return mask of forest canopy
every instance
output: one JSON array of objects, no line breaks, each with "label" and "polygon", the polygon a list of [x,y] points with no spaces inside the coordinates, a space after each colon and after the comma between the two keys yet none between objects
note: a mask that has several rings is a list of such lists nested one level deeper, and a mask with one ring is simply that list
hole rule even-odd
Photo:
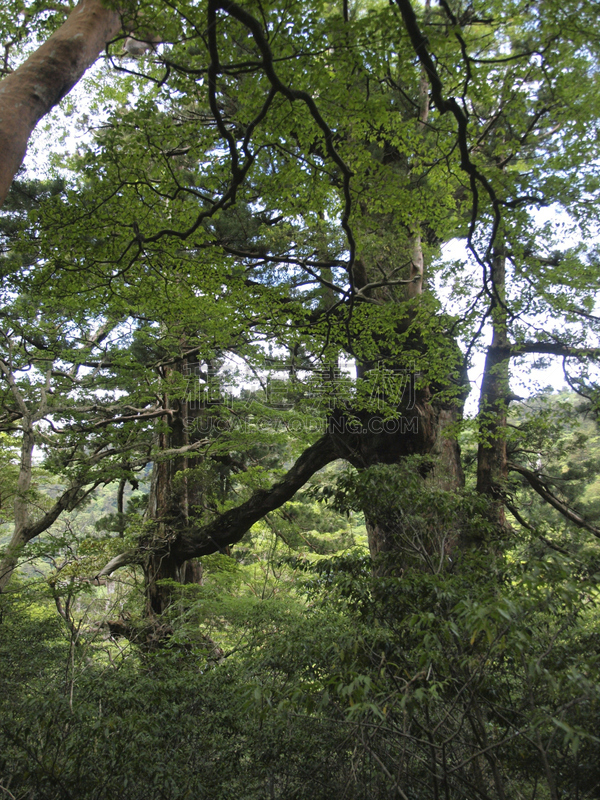
[{"label": "forest canopy", "polygon": [[0,85],[0,266],[2,273],[0,335],[0,649],[6,660],[0,789],[12,798],[162,797],[525,798],[598,797],[598,462],[600,311],[598,304],[599,50],[594,2],[574,2],[254,2],[9,2],[0,13],[4,57]]}]

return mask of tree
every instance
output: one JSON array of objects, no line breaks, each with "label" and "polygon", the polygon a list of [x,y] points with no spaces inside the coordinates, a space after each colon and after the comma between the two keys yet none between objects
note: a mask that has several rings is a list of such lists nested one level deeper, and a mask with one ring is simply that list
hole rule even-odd
[{"label": "tree", "polygon": [[[597,543],[597,506],[582,489],[596,470],[591,440],[597,436],[597,202],[598,53],[590,7],[575,2],[382,5],[206,2],[143,6],[168,44],[119,62],[101,90],[108,109],[88,140],[61,167],[62,183],[49,188],[16,181],[3,215],[2,422],[5,434],[22,444],[24,481],[35,451],[76,503],[95,486],[112,485],[119,502],[110,558],[93,559],[102,578],[127,565],[143,573],[145,594],[131,590],[121,619],[91,618],[74,597],[98,597],[87,569],[68,557],[45,582],[46,605],[16,590],[0,594],[0,643],[9,666],[3,674],[0,787],[16,796],[95,797],[113,786],[126,797],[209,795],[261,797],[414,797],[499,800],[509,797],[595,797],[598,785]],[[360,550],[310,562],[293,543],[278,561],[266,552],[267,531],[287,535],[275,514],[295,515],[289,499],[320,500],[330,513],[364,515],[371,553]],[[565,377],[583,402],[514,397],[515,363],[533,371],[532,359],[562,358]],[[123,513],[123,486],[153,464],[146,517]],[[467,369],[479,355],[483,377],[476,420],[462,420]],[[21,543],[33,533],[31,495],[23,484],[15,499]],[[59,608],[67,637],[43,626],[49,599]],[[459,259],[444,259],[439,247],[459,237],[466,247]],[[188,585],[188,560],[203,558],[203,584]],[[19,647],[33,641],[39,656],[23,667]],[[254,546],[235,547],[254,523]],[[573,233],[574,245],[556,231],[559,221]],[[104,545],[93,538],[80,545],[95,553]],[[552,204],[558,214],[547,223],[540,212]],[[118,634],[142,646],[121,649]],[[351,359],[358,379],[343,374]]]},{"label": "tree", "polygon": [[[503,529],[509,463],[506,454],[510,359],[531,354],[553,354],[581,363],[597,356],[596,322],[593,318],[593,251],[557,249],[550,228],[536,223],[535,208],[557,202],[584,225],[594,223],[586,200],[596,178],[587,164],[594,147],[591,134],[582,145],[569,135],[597,124],[594,89],[573,111],[571,86],[594,75],[596,47],[581,28],[575,7],[513,5],[504,11],[491,3],[471,14],[448,6],[418,10],[405,1],[344,15],[329,4],[279,9],[262,7],[262,17],[232,2],[172,7],[168,47],[140,62],[138,95],[127,98],[76,166],[73,187],[41,210],[40,266],[33,280],[46,287],[48,274],[64,276],[50,291],[79,292],[74,276],[84,263],[87,298],[102,298],[96,312],[114,316],[113,306],[151,321],[145,334],[172,340],[167,352],[152,362],[169,388],[160,403],[170,426],[163,448],[189,446],[179,434],[186,412],[180,376],[192,356],[201,367],[228,351],[255,363],[264,357],[261,341],[303,353],[312,369],[334,376],[338,358],[351,356],[358,364],[359,383],[354,395],[333,401],[325,434],[310,445],[281,482],[260,488],[240,505],[196,520],[184,513],[179,526],[110,562],[104,572],[153,552],[172,577],[186,560],[236,543],[254,521],[289,499],[315,470],[340,457],[359,468],[423,455],[422,479],[460,487],[463,474],[454,435],[464,395],[464,369],[490,321],[494,333],[486,363],[479,419],[478,491],[491,498],[494,522]],[[471,256],[466,265],[441,267],[435,259],[439,242],[465,235]],[[445,276],[466,299],[462,313],[448,314],[433,288]],[[395,532],[370,523],[372,554],[393,549]],[[166,493],[183,463],[171,465],[162,494]],[[565,321],[545,333],[546,318],[559,315]],[[337,381],[323,381],[321,392],[334,391]],[[555,269],[568,290],[556,292]],[[472,269],[482,276],[473,287]],[[466,358],[455,342],[465,341]]]}]

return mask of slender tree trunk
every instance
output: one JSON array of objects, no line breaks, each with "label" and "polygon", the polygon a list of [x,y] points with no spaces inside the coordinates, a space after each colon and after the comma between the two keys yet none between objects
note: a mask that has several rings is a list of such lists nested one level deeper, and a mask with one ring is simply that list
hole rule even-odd
[{"label": "slender tree trunk", "polygon": [[11,578],[18,561],[19,550],[28,540],[26,533],[30,522],[29,511],[29,499],[28,494],[31,488],[33,453],[35,442],[33,423],[30,417],[24,417],[21,422],[23,433],[19,473],[17,483],[17,489],[14,504],[14,530],[4,558],[0,563],[0,594],[4,591]]},{"label": "slender tree trunk", "polygon": [[420,296],[423,291],[424,269],[424,259],[422,245],[421,233],[415,233],[411,238],[411,260],[409,276],[410,282],[407,287],[407,293],[409,298],[414,298]]},{"label": "slender tree trunk", "polygon": [[[411,264],[409,276],[411,281],[407,288],[407,294],[409,298],[417,297],[422,294],[424,287],[424,259],[421,232],[415,232],[411,237]],[[429,82],[425,69],[421,66],[419,88],[419,127],[421,134],[425,135],[425,128],[429,115]],[[430,0],[426,0],[425,6],[426,22],[430,15]]]},{"label": "slender tree trunk", "polygon": [[483,376],[479,409],[479,427],[480,441],[478,449],[477,482],[477,491],[489,497],[491,502],[491,519],[500,528],[506,528],[506,520],[503,500],[508,472],[507,459],[507,410],[510,397],[509,380],[509,346],[505,298],[506,260],[504,244],[496,246],[493,254],[492,267],[492,290],[491,317],[493,332],[491,344],[487,351]]},{"label": "slender tree trunk", "polygon": [[4,202],[12,181],[24,158],[29,138],[37,123],[68,93],[97,58],[108,42],[118,34],[121,24],[119,11],[106,9],[100,0],[81,0],[73,10],[63,25],[17,69],[0,82],[0,205]]}]

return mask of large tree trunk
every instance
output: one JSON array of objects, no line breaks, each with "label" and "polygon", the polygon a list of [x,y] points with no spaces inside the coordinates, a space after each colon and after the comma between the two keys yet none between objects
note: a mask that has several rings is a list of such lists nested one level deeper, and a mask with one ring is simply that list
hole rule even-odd
[{"label": "large tree trunk", "polygon": [[[418,387],[416,376],[399,367],[398,372],[404,379],[403,393],[396,406],[396,417],[391,417],[354,409],[352,416],[341,411],[333,414],[329,423],[329,433],[338,456],[347,461],[360,470],[379,465],[400,464],[411,456],[424,457],[415,461],[425,492],[434,489],[454,491],[465,486],[459,446],[456,440],[456,426],[462,415],[463,397],[449,398],[443,401],[427,386]],[[401,517],[386,518],[377,512],[378,497],[368,498],[364,508],[371,556],[375,559],[384,554],[405,550],[405,544],[410,538],[410,531],[403,528]],[[444,537],[443,548],[446,556],[459,543],[457,534],[452,540]],[[367,378],[371,369],[378,369],[370,363],[366,368],[358,368],[359,377]],[[455,368],[449,363],[449,372],[460,373],[458,348]],[[428,552],[423,554],[440,560],[439,553]],[[390,406],[390,398],[384,391],[383,402]],[[439,540],[430,543],[434,549],[439,550]],[[458,375],[448,375],[457,382]]]},{"label": "large tree trunk", "polygon": [[[171,603],[172,591],[168,584],[162,586],[159,581],[170,580],[178,583],[199,582],[202,576],[201,564],[193,561],[183,561],[172,552],[170,546],[190,524],[194,507],[202,503],[203,487],[198,478],[190,480],[185,472],[201,464],[203,457],[183,454],[166,460],[157,460],[154,465],[147,513],[147,517],[152,526],[152,535],[155,542],[164,543],[162,547],[150,549],[143,566],[144,570],[148,612],[152,615],[161,615]],[[197,393],[188,391],[185,398],[170,401],[168,397],[164,397],[165,407],[170,407],[168,430],[158,433],[158,452],[185,448],[193,442],[195,428],[193,424],[203,412]],[[190,374],[190,384],[199,377],[192,373],[198,362],[185,363],[180,367],[186,375]]]},{"label": "large tree trunk", "polygon": [[[440,402],[433,386],[417,386],[417,375],[410,373],[401,357],[396,357],[389,343],[383,335],[378,343],[379,358],[385,363],[387,372],[402,380],[391,397],[387,391],[384,374],[381,398],[383,405],[396,406],[397,417],[393,419],[355,410],[353,416],[358,421],[352,424],[343,413],[334,418],[330,429],[339,455],[361,470],[379,464],[399,464],[411,455],[427,457],[419,468],[425,489],[435,487],[451,491],[462,488],[464,479],[454,427],[461,416],[464,396]],[[405,341],[406,352],[427,353],[428,342],[413,323],[416,318],[414,311],[424,292],[426,260],[421,233],[418,227],[408,237],[405,260],[409,266],[406,283],[381,287],[369,291],[370,299],[381,304],[405,305],[407,312],[397,332],[409,334]],[[373,497],[364,507],[370,552],[374,560],[386,554],[411,549],[411,531],[403,526],[402,515],[392,514],[389,518],[377,513],[377,497]],[[355,262],[354,281],[358,291],[378,281],[378,264],[368,253]],[[462,358],[457,346],[450,346],[449,352],[454,349],[455,364],[448,358],[448,381],[457,384],[465,381],[460,375]],[[419,126],[423,136],[428,114],[427,82],[422,79],[419,107]],[[357,364],[358,379],[367,379],[381,367],[377,359]],[[438,564],[442,559],[428,550],[441,548],[438,541],[428,543],[423,551],[424,557],[435,556]],[[458,542],[443,537],[442,547],[446,556]]]},{"label": "large tree trunk", "polygon": [[[460,403],[440,404],[430,397],[427,389],[416,392],[416,401],[410,409],[399,409],[398,419],[385,421],[373,415],[362,415],[359,425],[354,424],[348,428],[343,427],[344,418],[334,420],[330,431],[340,456],[360,469],[382,464],[400,464],[410,456],[426,456],[418,470],[418,480],[422,481],[424,492],[436,489],[451,491],[462,488],[464,483],[459,447],[452,429],[460,418],[462,411]],[[377,496],[372,496],[364,506],[370,553],[375,562],[387,554],[416,554],[419,560],[442,563],[459,542],[459,534],[448,537],[444,531],[439,531],[440,536],[420,538],[411,527],[410,518],[411,509],[400,509],[404,513],[388,515],[379,513]]]},{"label": "large tree trunk", "polygon": [[4,202],[12,181],[24,158],[29,138],[37,123],[69,92],[95,60],[106,45],[119,32],[121,25],[120,14],[115,10],[109,10],[98,0],[81,0],[60,28],[17,69],[0,82],[0,205]]}]

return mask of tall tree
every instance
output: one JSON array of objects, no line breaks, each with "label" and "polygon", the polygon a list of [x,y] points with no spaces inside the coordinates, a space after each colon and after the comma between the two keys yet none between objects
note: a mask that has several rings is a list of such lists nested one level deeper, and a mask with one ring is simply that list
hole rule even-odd
[{"label": "tall tree", "polygon": [[[173,46],[144,60],[131,79],[137,87],[74,166],[72,186],[60,201],[47,204],[41,215],[40,263],[33,280],[64,294],[82,292],[77,273],[85,264],[85,296],[97,299],[104,313],[145,320],[158,343],[168,330],[173,368],[163,414],[174,421],[184,405],[174,377],[193,351],[200,367],[224,352],[235,352],[256,363],[269,343],[303,355],[306,364],[325,375],[342,355],[355,359],[360,380],[352,394],[334,396],[323,435],[312,442],[281,481],[262,487],[242,503],[202,519],[183,514],[180,525],[112,561],[105,572],[156,551],[158,560],[179,569],[183,562],[237,542],[253,522],[288,499],[316,469],[339,457],[362,469],[421,455],[423,479],[459,487],[463,473],[453,432],[459,423],[466,365],[491,326],[492,340],[486,363],[480,412],[479,490],[490,497],[501,529],[509,463],[506,453],[511,358],[552,354],[582,362],[598,356],[592,253],[564,247],[536,217],[537,209],[555,202],[582,225],[595,222],[587,200],[594,187],[594,136],[577,141],[572,132],[595,129],[599,117],[595,92],[596,45],[578,23],[576,6],[513,3],[508,9],[489,2],[470,12],[448,5],[422,9],[400,0],[395,5],[342,14],[329,3],[253,9],[232,2],[173,5]],[[457,266],[437,262],[439,243],[465,236],[470,255]],[[395,533],[379,523],[370,527],[373,554],[394,548]],[[592,88],[573,109],[572,86],[586,79]],[[441,278],[454,282],[451,301],[436,291]],[[153,503],[158,531],[166,504]],[[174,465],[162,492],[181,470]],[[325,395],[336,387],[330,380],[320,387]],[[464,341],[464,360],[456,340]]]}]

